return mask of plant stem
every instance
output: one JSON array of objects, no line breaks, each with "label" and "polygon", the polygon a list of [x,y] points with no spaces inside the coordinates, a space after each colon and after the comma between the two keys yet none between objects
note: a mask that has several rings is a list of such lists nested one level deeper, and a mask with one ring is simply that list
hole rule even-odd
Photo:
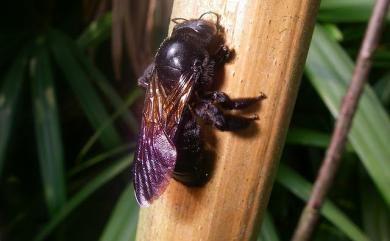
[{"label": "plant stem", "polygon": [[330,145],[329,145],[324,159],[316,180],[310,197],[302,213],[297,227],[294,234],[292,241],[304,241],[309,240],[312,234],[319,217],[319,212],[336,174],[346,142],[348,133],[350,129],[355,112],[371,66],[371,57],[378,43],[384,19],[386,15],[389,4],[389,0],[377,0],[373,9],[360,51],[357,60],[351,81],[347,91],[342,101],[340,113],[333,131]]}]

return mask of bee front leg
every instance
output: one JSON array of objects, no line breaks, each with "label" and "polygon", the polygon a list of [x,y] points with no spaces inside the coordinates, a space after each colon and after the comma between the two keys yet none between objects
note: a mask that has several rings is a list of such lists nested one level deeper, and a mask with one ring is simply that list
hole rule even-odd
[{"label": "bee front leg", "polygon": [[232,52],[227,46],[223,45],[218,49],[218,50],[213,57],[213,58],[215,61],[217,66],[221,65],[225,63],[231,58]]},{"label": "bee front leg", "polygon": [[248,107],[266,98],[265,94],[261,93],[260,95],[255,97],[247,98],[230,99],[230,98],[226,93],[218,91],[213,91],[205,93],[204,98],[210,99],[211,100],[215,103],[220,105],[223,108],[228,110],[237,109],[243,109]]},{"label": "bee front leg", "polygon": [[137,83],[138,81],[138,86],[142,87],[146,89],[148,87],[150,80],[153,75],[154,69],[155,71],[155,66],[154,62],[150,64],[149,64],[147,68],[145,70],[141,77],[139,77]]},{"label": "bee front leg", "polygon": [[218,107],[213,104],[211,100],[202,100],[194,108],[196,115],[203,119],[206,123],[210,123],[216,128],[222,131],[233,131],[243,129],[248,127],[252,121],[259,119],[257,116],[253,117],[244,117],[231,115],[223,113]]}]

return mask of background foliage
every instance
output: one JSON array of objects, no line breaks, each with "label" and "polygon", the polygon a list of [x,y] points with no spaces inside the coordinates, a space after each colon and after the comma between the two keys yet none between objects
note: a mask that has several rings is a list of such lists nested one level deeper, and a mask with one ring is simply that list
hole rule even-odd
[{"label": "background foliage", "polygon": [[[105,0],[62,1],[35,0],[31,1],[2,3],[0,29],[0,240],[134,240],[138,209],[134,200],[129,171],[137,128],[137,117],[142,107],[141,91],[135,86],[136,79],[153,55],[154,51],[166,34],[172,1],[160,1]],[[306,64],[306,68],[277,178],[259,240],[288,240],[293,231],[327,145],[341,98],[351,77],[354,62],[372,6],[372,0],[323,0]],[[334,186],[322,211],[321,223],[316,231],[315,240],[390,240],[390,150],[389,146],[390,134],[389,106],[390,102],[390,33],[385,31],[374,57],[373,67],[356,115],[343,161]],[[390,13],[385,28],[389,26]]]}]

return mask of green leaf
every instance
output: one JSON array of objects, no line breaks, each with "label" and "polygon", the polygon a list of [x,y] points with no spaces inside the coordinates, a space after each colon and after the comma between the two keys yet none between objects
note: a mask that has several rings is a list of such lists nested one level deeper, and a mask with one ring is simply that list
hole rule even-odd
[{"label": "green leaf", "polygon": [[80,162],[73,168],[69,171],[68,176],[72,176],[90,167],[94,166],[98,164],[104,160],[106,160],[111,157],[132,149],[134,149],[135,145],[135,143],[131,143],[129,144],[121,145],[121,146],[114,148],[113,149],[97,155],[92,158],[82,162]]},{"label": "green leaf", "polygon": [[[89,74],[100,90],[108,99],[110,101],[113,108],[118,109],[122,106],[124,102],[120,96],[115,90],[101,71],[93,65],[92,61],[80,50],[84,49],[87,46],[91,47],[91,44],[95,46],[104,40],[109,36],[112,23],[112,13],[107,13],[89,25],[86,31],[84,31],[77,41],[77,45],[72,41],[68,41],[69,46],[71,47],[74,54],[79,60],[82,64],[85,69],[85,71]],[[122,117],[124,122],[128,125],[130,130],[135,134],[138,130],[138,123],[137,121],[130,111],[122,112]]]},{"label": "green leaf", "polygon": [[24,76],[26,64],[29,57],[29,50],[31,50],[27,47],[22,50],[15,60],[4,78],[0,91],[0,156],[0,176],[1,176],[4,163],[5,159],[5,155],[12,125],[13,121],[13,117],[14,111],[16,104],[21,88]]},{"label": "green leaf", "polygon": [[[381,103],[370,87],[366,84],[359,103],[348,138],[353,147],[366,169],[390,207],[390,148],[388,148],[390,135],[390,121],[388,116]],[[334,117],[337,117],[341,100],[346,91],[348,83],[352,79],[353,62],[338,44],[328,36],[319,24],[315,29],[306,64],[306,72],[311,82]]]},{"label": "green leaf", "polygon": [[66,193],[64,169],[64,162],[63,149],[55,92],[49,54],[47,49],[39,45],[37,52],[30,62],[30,70],[32,90],[32,99],[35,124],[35,132],[43,186],[46,201],[50,214],[53,215],[64,205],[66,198]]},{"label": "green leaf", "polygon": [[[321,214],[337,228],[341,231],[352,240],[357,241],[367,241],[369,240],[361,230],[340,210],[331,202],[328,200],[326,200],[321,210]],[[278,172],[276,181],[279,183],[295,195],[303,200],[307,200],[311,192],[312,186],[309,182],[304,179],[291,169],[281,163]]]},{"label": "green leaf", "polygon": [[[112,13],[107,13],[101,17],[97,20],[91,23],[87,29],[79,38],[77,45],[72,41],[67,41],[72,50],[74,54],[82,64],[88,74],[96,84],[99,88],[102,93],[107,97],[111,104],[115,109],[119,109],[124,103],[122,99],[115,89],[112,86],[104,75],[99,69],[94,66],[92,62],[81,50],[85,48],[88,45],[99,43],[109,36],[112,23]],[[124,122],[128,125],[130,129],[133,133],[137,133],[138,129],[138,123],[137,121],[130,111],[122,112],[122,117]]]},{"label": "green leaf", "polygon": [[[94,46],[104,40],[109,36],[112,23],[112,16],[111,12],[104,15],[95,21],[92,22],[79,38],[76,45],[73,41],[68,41],[68,44],[71,48],[74,54],[82,64],[88,74],[96,84],[99,88],[102,93],[107,97],[111,104],[113,108],[118,109],[122,106],[124,102],[120,96],[112,86],[104,75],[99,69],[94,66],[92,62],[81,50],[87,46],[94,45]],[[137,121],[130,111],[122,112],[122,117],[124,122],[128,125],[130,130],[134,133],[137,133],[138,129],[138,123]]]},{"label": "green leaf", "polygon": [[388,73],[385,75],[380,79],[378,81],[374,87],[379,99],[386,105],[389,105],[390,103],[390,73]]},{"label": "green leaf", "polygon": [[310,146],[318,147],[322,148],[326,148],[329,142],[330,138],[329,134],[313,130],[306,129],[300,128],[293,128],[289,129],[288,134],[286,139],[286,143],[289,144],[299,145]]},{"label": "green leaf", "polygon": [[278,241],[280,240],[277,233],[271,216],[267,209],[266,210],[263,221],[260,233],[257,240],[260,241]]},{"label": "green leaf", "polygon": [[120,197],[104,230],[102,235],[99,240],[102,241],[124,241],[135,240],[136,229],[137,225],[139,207],[135,200],[133,193],[133,185],[129,184]]},{"label": "green leaf", "polygon": [[[330,141],[330,135],[326,133],[308,129],[300,128],[291,128],[288,130],[288,134],[286,139],[286,143],[290,145],[298,145],[316,147],[323,148],[327,148],[328,145]],[[350,144],[348,143],[347,142],[346,149],[347,151],[352,152],[353,150]]]},{"label": "green leaf", "polygon": [[[368,21],[369,17],[370,17],[374,1],[374,0],[323,0],[321,3],[318,15],[318,20],[326,22],[364,22]],[[387,16],[387,20],[390,20],[390,12]]]},{"label": "green leaf", "polygon": [[379,45],[377,49],[373,55],[372,59],[372,63],[373,67],[382,68],[385,70],[388,70],[390,66],[390,49],[386,47],[388,41],[385,41],[389,38],[387,38],[385,33],[383,33],[382,38],[385,40],[382,40],[383,43]]},{"label": "green leaf", "polygon": [[335,40],[339,42],[343,40],[343,34],[340,29],[339,29],[337,25],[333,24],[323,24],[324,29],[329,35],[330,36]]},{"label": "green leaf", "polygon": [[[91,60],[84,55],[78,47],[70,43],[69,43],[75,55],[80,61],[85,69],[89,76],[90,75],[92,79],[100,90],[107,98],[110,101],[111,105],[114,109],[118,109],[122,108],[125,104],[121,97],[111,85],[107,79],[101,71],[92,64]],[[137,121],[130,111],[123,111],[121,114],[122,119],[133,133],[137,133],[138,129],[138,123]],[[140,92],[137,90],[133,90],[139,92],[134,93],[136,97],[140,96]]]},{"label": "green leaf", "polygon": [[127,109],[141,94],[140,90],[139,89],[135,89],[131,92],[130,92],[127,98],[126,102],[122,103],[122,107],[121,105],[117,111],[112,115],[110,119],[103,123],[101,127],[97,130],[95,132],[92,136],[86,143],[81,150],[77,158],[77,160],[83,159],[84,157],[98,139],[102,134],[106,128],[112,124],[115,119],[119,117],[122,113],[127,111]]},{"label": "green leaf", "polygon": [[373,240],[390,241],[390,211],[388,207],[384,201],[380,197],[375,188],[369,180],[365,176],[361,178],[361,204],[362,212],[363,226],[368,236]]},{"label": "green leaf", "polygon": [[127,157],[119,160],[115,162],[110,166],[104,170],[90,181],[77,193],[71,198],[67,202],[49,221],[47,224],[45,224],[35,237],[34,240],[38,241],[46,239],[51,232],[75,209],[93,193],[127,168],[128,168],[134,156],[131,155]]},{"label": "green leaf", "polygon": [[109,37],[112,24],[112,13],[108,12],[94,21],[90,23],[88,27],[86,29],[77,40],[77,45],[78,45],[83,49],[84,49],[88,47],[93,47],[98,45]]},{"label": "green leaf", "polygon": [[[66,43],[67,36],[57,31],[52,31],[50,34],[50,42],[53,53],[58,65],[59,65],[63,72],[74,93],[79,99],[81,106],[94,129],[97,130],[110,118],[103,104],[94,88],[91,84],[77,59],[72,55],[72,51]],[[101,143],[107,148],[114,147],[120,144],[120,138],[114,126],[110,124],[103,132],[100,139]]]}]

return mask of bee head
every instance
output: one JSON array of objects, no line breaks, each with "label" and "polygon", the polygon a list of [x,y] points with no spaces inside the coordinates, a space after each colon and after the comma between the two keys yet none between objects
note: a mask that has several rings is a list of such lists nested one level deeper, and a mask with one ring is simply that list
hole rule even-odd
[{"label": "bee head", "polygon": [[[173,29],[172,35],[181,34],[185,34],[194,35],[200,39],[198,40],[203,40],[207,42],[212,39],[218,34],[220,29],[219,20],[220,16],[214,12],[206,12],[201,15],[198,19],[193,19],[189,20],[182,18],[175,18],[171,20],[176,24]],[[213,14],[217,18],[216,22],[209,21],[201,18],[209,14]]]}]

